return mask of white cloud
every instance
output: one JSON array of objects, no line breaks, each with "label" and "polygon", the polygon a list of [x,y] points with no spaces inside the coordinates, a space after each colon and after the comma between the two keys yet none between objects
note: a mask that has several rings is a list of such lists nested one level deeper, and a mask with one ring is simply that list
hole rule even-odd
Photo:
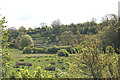
[{"label": "white cloud", "polygon": [[95,18],[100,21],[101,18],[106,14],[113,13],[117,15],[118,9],[118,1],[120,0],[2,0],[0,4],[0,8],[2,8],[1,12],[3,16],[6,16],[6,18],[8,21],[8,26],[13,26],[18,28],[19,27],[22,25],[28,28],[29,27],[40,26],[41,21],[42,22],[45,22],[50,25],[53,20],[60,19],[62,23],[66,24],[75,23],[85,22],[85,21],[89,20],[94,17]]}]

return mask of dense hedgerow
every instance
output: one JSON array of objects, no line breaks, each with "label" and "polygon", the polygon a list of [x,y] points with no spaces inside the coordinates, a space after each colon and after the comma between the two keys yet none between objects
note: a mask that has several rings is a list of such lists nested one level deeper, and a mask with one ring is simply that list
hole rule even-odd
[{"label": "dense hedgerow", "polygon": [[38,53],[45,53],[46,52],[45,49],[41,48],[39,48],[33,47],[32,50],[34,52],[31,52],[35,54]]},{"label": "dense hedgerow", "polygon": [[53,46],[55,47],[44,48],[40,48],[32,47],[34,48],[26,47],[23,49],[23,54],[32,54],[30,53],[34,54],[38,54],[37,53],[39,54],[41,53],[52,54],[56,54],[60,49],[64,49],[71,54],[76,54],[77,51],[78,53],[78,48],[74,48],[70,46],[58,46],[60,47]]},{"label": "dense hedgerow", "polygon": [[74,54],[79,51],[78,50],[77,48],[74,48],[70,46],[53,46],[55,47],[51,47],[47,49],[46,53],[49,54],[55,54],[59,51],[58,50],[62,49],[66,49],[70,54]]},{"label": "dense hedgerow", "polygon": [[51,54],[56,54],[60,49],[64,49],[71,54],[76,54],[74,53],[78,52],[78,48],[74,48],[70,46],[55,46],[53,47],[43,48],[31,47],[33,48],[27,47],[26,46],[23,50],[23,54],[32,54],[30,53],[35,54],[40,53],[38,54],[42,53]]},{"label": "dense hedgerow", "polygon": [[46,53],[49,54],[56,54],[59,49],[60,48],[55,47],[52,47],[48,48]]}]

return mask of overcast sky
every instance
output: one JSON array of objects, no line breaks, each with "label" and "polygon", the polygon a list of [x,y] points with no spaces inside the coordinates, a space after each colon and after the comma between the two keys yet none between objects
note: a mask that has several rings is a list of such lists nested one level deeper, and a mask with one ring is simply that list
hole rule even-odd
[{"label": "overcast sky", "polygon": [[118,1],[120,0],[1,0],[0,3],[0,9],[1,7],[0,14],[1,12],[2,16],[5,16],[8,23],[7,22],[8,27],[16,27],[18,30],[18,27],[23,26],[27,28],[30,27],[34,28],[35,27],[39,27],[40,25],[40,23],[45,22],[49,26],[52,22],[53,21],[57,19],[61,19],[60,20],[62,24],[80,23],[84,22],[89,21],[93,18],[96,18],[98,23],[99,21],[100,23],[101,18],[107,14],[114,14],[118,15]]}]

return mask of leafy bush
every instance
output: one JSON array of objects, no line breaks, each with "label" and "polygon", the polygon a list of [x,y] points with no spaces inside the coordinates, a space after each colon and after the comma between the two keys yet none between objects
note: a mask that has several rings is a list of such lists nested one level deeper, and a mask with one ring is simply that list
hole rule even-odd
[{"label": "leafy bush", "polygon": [[79,51],[78,50],[77,48],[73,48],[70,46],[53,46],[55,47],[51,47],[45,48],[46,47],[42,48],[39,48],[33,47],[32,50],[34,54],[39,53],[44,53],[51,54],[55,54],[59,51],[58,50],[62,49],[66,49],[71,55],[73,53],[74,54]]},{"label": "leafy bush", "polygon": [[23,50],[23,54],[30,54],[32,51],[33,50],[29,47],[25,47]]},{"label": "leafy bush", "polygon": [[23,49],[25,47],[34,46],[34,44],[32,39],[29,35],[25,34],[27,35],[23,35],[20,37],[19,46]]},{"label": "leafy bush", "polygon": [[78,48],[76,47],[73,48],[72,46],[58,46],[56,47],[58,50],[62,49],[66,49],[71,55],[73,53],[74,55],[77,51],[78,53]]},{"label": "leafy bush", "polygon": [[37,48],[37,53],[45,53],[44,49],[42,48]]},{"label": "leafy bush", "polygon": [[57,52],[58,56],[63,56],[68,57],[69,55],[68,51],[65,49],[61,49]]},{"label": "leafy bush", "polygon": [[46,53],[49,54],[56,54],[59,49],[60,48],[55,47],[52,47],[48,48]]}]

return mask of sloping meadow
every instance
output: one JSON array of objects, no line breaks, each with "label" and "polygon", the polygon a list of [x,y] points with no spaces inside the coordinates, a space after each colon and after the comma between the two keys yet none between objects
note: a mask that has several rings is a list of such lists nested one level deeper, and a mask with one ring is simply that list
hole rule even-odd
[{"label": "sloping meadow", "polygon": [[[39,66],[43,69],[41,70],[46,70],[48,73],[48,75],[54,75],[56,77],[62,77],[61,73],[63,72],[67,72],[70,66],[69,63],[70,63],[74,62],[74,58],[72,56],[75,54],[72,54],[68,57],[58,57],[57,54],[27,54],[15,53],[13,54],[15,55],[11,56],[11,60],[7,63],[9,63],[9,68],[7,72],[7,76],[8,75],[7,77],[20,77],[19,76],[18,72],[19,73],[21,69],[28,70],[30,75],[34,75],[35,72],[38,66]],[[18,55],[20,55],[16,57],[15,54]],[[67,75],[64,75],[64,77],[67,77]],[[53,68],[49,68],[49,66],[51,67]]]}]

